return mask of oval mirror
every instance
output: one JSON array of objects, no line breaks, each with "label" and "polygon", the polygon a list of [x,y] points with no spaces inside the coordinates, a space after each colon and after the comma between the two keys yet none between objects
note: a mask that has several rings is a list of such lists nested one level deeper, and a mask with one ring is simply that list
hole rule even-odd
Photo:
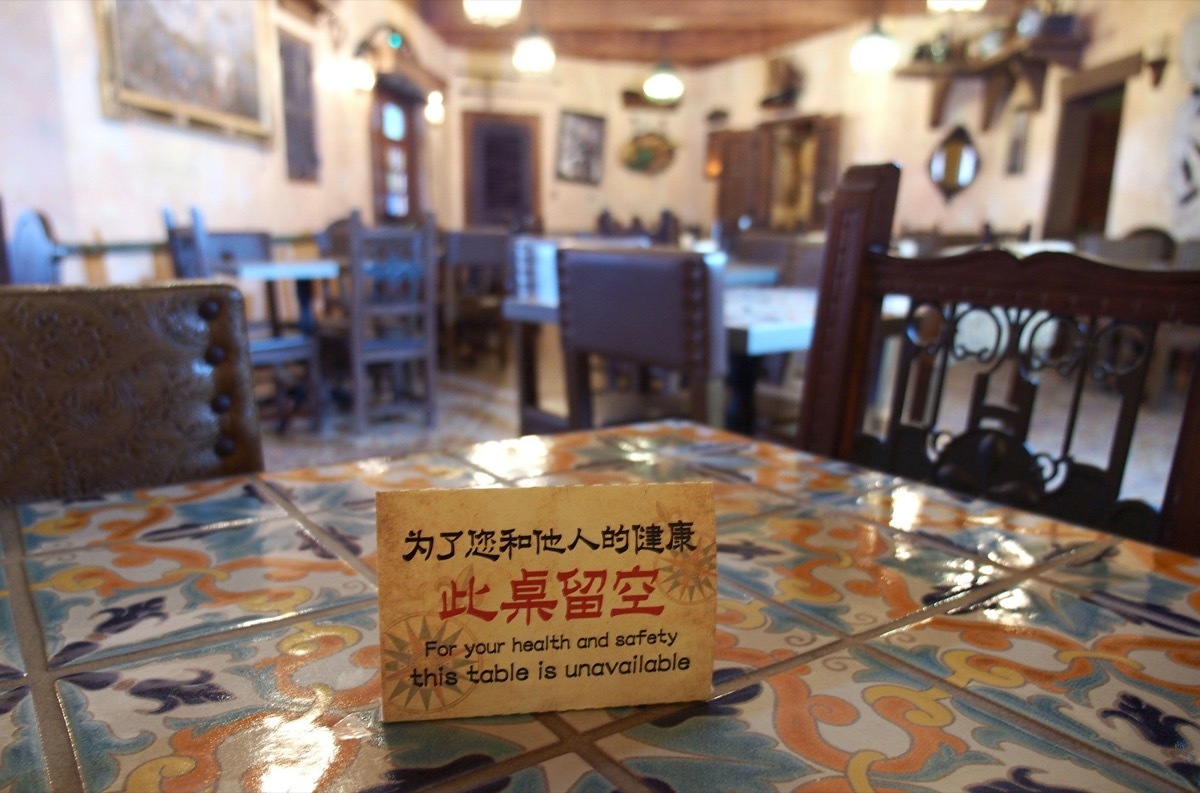
[{"label": "oval mirror", "polygon": [[942,192],[947,201],[970,184],[975,178],[979,168],[979,159],[978,152],[969,134],[961,125],[951,131],[936,147],[930,159],[929,172],[934,183]]}]

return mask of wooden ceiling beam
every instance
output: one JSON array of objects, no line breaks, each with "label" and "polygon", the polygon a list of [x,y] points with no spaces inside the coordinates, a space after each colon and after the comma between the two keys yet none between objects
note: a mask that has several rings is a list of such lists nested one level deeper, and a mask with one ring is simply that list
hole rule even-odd
[{"label": "wooden ceiling beam", "polygon": [[[653,63],[664,58],[683,66],[702,66],[733,58],[769,54],[772,50],[848,26],[867,25],[877,16],[926,14],[925,0],[523,0],[521,18],[516,22],[497,29],[468,23],[459,0],[407,0],[449,46],[468,50],[510,52],[516,38],[534,24],[548,36],[560,56]],[[989,0],[987,10],[991,16],[1013,12],[1023,0]]]}]

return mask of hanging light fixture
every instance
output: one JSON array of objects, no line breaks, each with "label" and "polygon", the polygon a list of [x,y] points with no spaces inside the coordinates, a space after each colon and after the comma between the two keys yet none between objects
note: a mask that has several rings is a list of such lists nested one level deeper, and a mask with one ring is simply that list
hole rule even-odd
[{"label": "hanging light fixture", "polygon": [[463,0],[463,9],[467,20],[473,24],[479,24],[491,27],[500,27],[514,22],[519,16],[521,8],[521,0]]},{"label": "hanging light fixture", "polygon": [[932,13],[972,13],[980,11],[986,4],[986,0],[926,0],[927,10]]},{"label": "hanging light fixture", "polygon": [[678,101],[684,93],[683,83],[667,62],[663,61],[658,64],[654,70],[645,80],[642,87],[644,95],[652,101],[663,103]]},{"label": "hanging light fixture", "polygon": [[531,26],[529,30],[517,40],[512,57],[512,63],[517,70],[524,73],[546,73],[552,70],[555,63],[556,57],[554,50],[549,40],[535,27]]},{"label": "hanging light fixture", "polygon": [[859,38],[852,46],[850,53],[851,68],[857,73],[889,71],[897,65],[900,55],[899,46],[893,38],[884,33],[877,18],[870,31]]}]

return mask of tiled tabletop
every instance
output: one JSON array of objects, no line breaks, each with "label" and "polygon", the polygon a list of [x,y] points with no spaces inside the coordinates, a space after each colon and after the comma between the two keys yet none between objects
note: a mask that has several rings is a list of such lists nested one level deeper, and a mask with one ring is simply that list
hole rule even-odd
[{"label": "tiled tabletop", "polygon": [[[449,450],[0,510],[0,790],[679,791],[886,790],[1023,791],[1195,790],[1200,787],[1200,561],[776,446],[688,423],[667,422],[586,433],[514,439]],[[701,703],[398,724],[380,723],[374,494],[378,489],[494,487],[698,480],[715,482],[719,581],[713,698]]]}]

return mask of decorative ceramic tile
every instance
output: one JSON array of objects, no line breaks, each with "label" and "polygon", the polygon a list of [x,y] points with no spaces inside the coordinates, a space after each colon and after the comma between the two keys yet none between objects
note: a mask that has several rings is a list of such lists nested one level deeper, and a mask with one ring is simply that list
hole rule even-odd
[{"label": "decorative ceramic tile", "polygon": [[605,780],[594,768],[578,755],[573,753],[565,753],[547,760],[470,788],[478,793],[489,791],[519,791],[533,793],[577,793],[588,790],[600,790],[611,793],[615,790],[613,782]]},{"label": "decorative ceramic tile", "polygon": [[86,658],[90,660],[322,608],[376,597],[374,587],[289,518],[210,531],[195,530],[131,542],[42,555],[26,561],[30,586],[45,635],[52,669]]},{"label": "decorative ceramic tile", "polygon": [[497,480],[449,454],[434,452],[419,452],[397,459],[381,458],[264,474],[263,479],[278,491],[302,512],[309,514],[336,509],[360,509],[373,512],[376,492],[380,490],[400,490],[434,488],[497,487]]},{"label": "decorative ceramic tile", "polygon": [[[714,687],[724,687],[750,670],[762,668],[817,649],[834,641],[833,635],[781,606],[762,601],[727,583],[719,581],[716,609],[716,630],[714,652]],[[561,712],[557,714],[579,733],[588,731],[634,712],[635,708],[612,708]],[[678,705],[667,704],[666,709],[678,709]]]},{"label": "decorative ceramic tile", "polygon": [[870,471],[839,462],[818,457],[786,447],[763,442],[749,442],[744,439],[739,443],[716,443],[695,448],[685,446],[661,448],[657,453],[668,457],[677,449],[695,464],[725,472],[726,476],[732,476],[804,503],[851,504],[863,493],[876,488],[896,485],[902,480],[896,476]]},{"label": "decorative ceramic tile", "polygon": [[714,507],[718,524],[792,506],[793,502],[771,491],[738,482],[721,481],[713,473],[678,461],[664,460],[620,460],[613,462],[577,468],[518,481],[519,487],[535,487],[579,485],[623,484],[645,482],[662,483],[708,481],[713,483]]},{"label": "decorative ceramic tile", "polygon": [[1124,541],[1100,554],[1069,560],[1067,564],[1045,575],[1047,579],[1070,586],[1088,600],[1102,607],[1117,611],[1133,622],[1142,621],[1182,632],[1191,636],[1200,636],[1200,558],[1132,541]]},{"label": "decorative ceramic tile", "polygon": [[[1102,791],[1200,787],[1200,561],[798,451],[685,422],[658,422],[597,431],[465,445],[454,449],[120,494],[97,500],[24,506],[0,519],[8,549],[17,549],[16,516],[24,527],[26,591],[9,591],[0,568],[0,790],[46,790],[47,761],[74,755],[85,790],[517,790],[604,793],[623,789],[748,791],[862,789],[1009,791],[1047,789]],[[719,523],[714,699],[708,702],[401,724],[381,724],[374,498],[379,489],[553,485],[712,480]],[[25,669],[17,631],[44,631],[51,670]],[[31,606],[40,625],[13,624]],[[52,723],[62,709],[71,744]],[[34,685],[47,675],[58,675],[54,691]]]},{"label": "decorative ceramic tile", "polygon": [[844,633],[859,633],[913,615],[952,596],[960,595],[994,580],[1003,573],[994,566],[947,552],[906,533],[889,531],[842,512],[814,508],[788,516],[774,515],[724,528],[718,538],[719,576],[726,576],[764,597],[774,599]]},{"label": "decorative ceramic tile", "polygon": [[680,463],[622,460],[581,467],[521,480],[514,483],[521,487],[609,484],[623,484],[643,482],[665,483],[669,482],[712,481],[712,477],[704,475],[687,465]]},{"label": "decorative ceramic tile", "polygon": [[105,543],[132,540],[147,533],[216,525],[224,526],[281,516],[285,512],[256,489],[260,486],[251,478],[240,476],[157,488],[125,491],[91,498],[46,502],[20,506],[18,512],[25,547],[29,553],[92,546]]},{"label": "decorative ceramic tile", "polygon": [[1119,613],[1085,601],[1067,591],[1033,581],[950,616],[936,617],[880,638],[874,643],[894,656],[922,668],[953,685],[965,687],[994,702],[1060,732],[1100,748],[1176,784],[1200,784],[1200,637],[1171,630],[1169,625],[1128,620]]},{"label": "decorative ceramic tile", "polygon": [[515,480],[540,476],[582,466],[618,460],[625,456],[615,445],[603,442],[590,433],[565,433],[560,435],[530,436],[477,444],[459,452],[464,459],[502,480]]},{"label": "decorative ceramic tile", "polygon": [[[308,622],[134,664],[119,665],[62,679],[57,685],[74,742],[90,749],[77,755],[85,789],[265,790],[417,790],[556,742],[555,736],[532,716],[390,724],[379,722],[379,650],[375,608]],[[542,771],[572,778],[583,770],[567,762]],[[530,769],[511,778],[536,779],[540,772]]]},{"label": "decorative ceramic tile", "polygon": [[10,596],[4,571],[0,568],[0,687],[10,685],[9,681],[17,680],[23,677],[25,667],[21,656],[16,628],[10,605]]},{"label": "decorative ceramic tile", "polygon": [[672,448],[681,453],[698,453],[707,449],[747,443],[747,437],[724,430],[683,420],[663,420],[622,425],[599,430],[594,434],[628,451],[636,453],[657,452]]},{"label": "decorative ceramic tile", "polygon": [[942,489],[922,484],[907,483],[899,486],[872,491],[860,497],[850,509],[865,517],[898,530],[922,534],[931,540],[1012,568],[1026,568],[1052,557],[1066,549],[1077,547],[1102,538],[1102,534],[1054,519],[1034,515],[980,500],[961,497]]},{"label": "decorative ceramic tile", "polygon": [[777,604],[763,601],[719,579],[718,588],[714,665],[717,670],[728,668],[762,668],[828,644],[836,638],[825,630]]},{"label": "decorative ceramic tile", "polygon": [[314,522],[330,539],[344,547],[344,552],[360,559],[371,570],[377,573],[377,543],[375,511],[366,512],[349,509],[340,509],[308,516],[307,520]]},{"label": "decorative ceramic tile", "polygon": [[0,790],[7,790],[36,793],[50,790],[46,772],[46,764],[36,725],[32,698],[26,685],[0,691],[0,744],[4,745],[0,753]]},{"label": "decorative ceramic tile", "polygon": [[651,790],[733,790],[750,792],[841,789],[1020,790],[1138,790],[1137,780],[1093,765],[1083,757],[1016,728],[993,715],[952,698],[951,692],[862,650],[836,654],[735,691],[726,696],[598,740],[598,746],[637,775]]}]

